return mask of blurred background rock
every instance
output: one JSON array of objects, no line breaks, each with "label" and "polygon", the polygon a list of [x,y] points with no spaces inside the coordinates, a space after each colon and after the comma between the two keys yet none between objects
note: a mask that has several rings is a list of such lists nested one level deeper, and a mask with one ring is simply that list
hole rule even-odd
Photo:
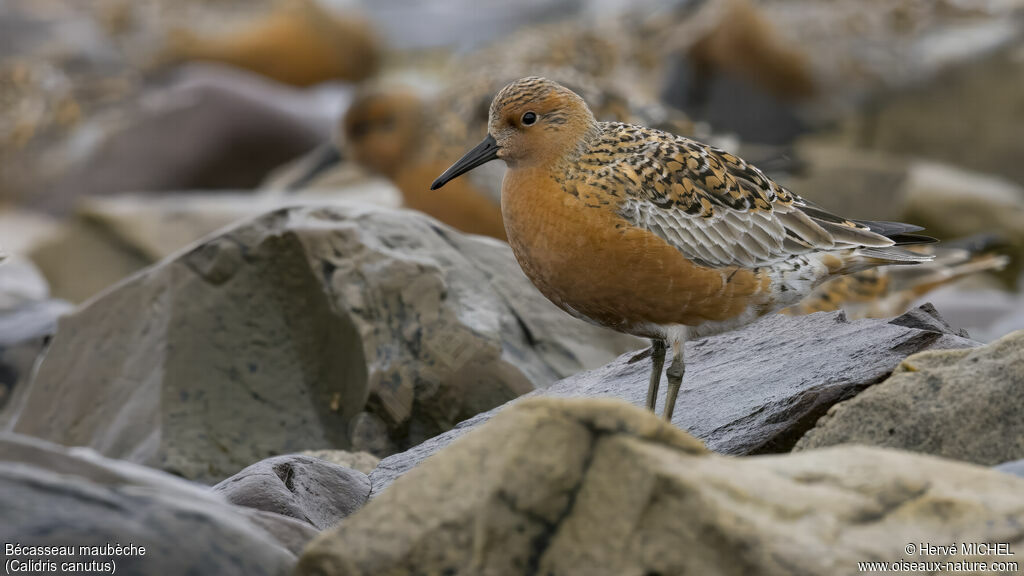
[{"label": "blurred background rock", "polygon": [[[433,195],[425,191],[432,177],[483,136],[490,97],[505,81],[528,74],[547,74],[580,90],[602,118],[653,125],[739,152],[799,194],[846,215],[915,222],[946,241],[981,235],[997,239],[914,278],[863,277],[827,290],[823,300],[801,311],[847,309],[852,316],[893,316],[931,299],[947,320],[985,342],[1024,327],[1024,296],[1020,295],[1024,229],[1024,0],[528,0],[516,2],[493,0],[4,0],[0,2],[0,248],[8,256],[0,265],[0,399],[11,397],[56,328],[56,318],[79,304],[109,308],[115,284],[152,264],[148,278],[173,278],[184,251],[199,249],[223,228],[289,205],[357,204],[416,209],[464,231],[504,237],[497,197],[502,169],[496,164]],[[402,418],[385,419],[390,440],[368,439],[365,446],[403,447],[420,438]],[[525,389],[611,359],[620,347],[610,346],[592,359],[550,368],[551,378],[531,377]],[[503,263],[495,283],[520,281]],[[394,406],[369,406],[375,417],[396,411]],[[444,256],[442,284],[456,266]],[[526,331],[526,348],[545,340]]]}]

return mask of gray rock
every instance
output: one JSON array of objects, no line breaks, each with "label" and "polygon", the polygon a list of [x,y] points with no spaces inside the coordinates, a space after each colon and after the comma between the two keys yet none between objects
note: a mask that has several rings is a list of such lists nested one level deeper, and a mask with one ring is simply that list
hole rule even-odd
[{"label": "gray rock", "polygon": [[[58,318],[72,310],[72,305],[62,300],[47,299],[39,301],[29,301],[10,309],[0,311],[0,410],[8,404],[17,405],[22,399],[33,369],[39,357],[45,350],[52,335],[56,330]],[[0,413],[0,430],[6,423],[3,413]]]},{"label": "gray rock", "polygon": [[194,64],[185,67],[164,84],[129,98],[83,122],[76,130],[34,157],[21,159],[23,166],[13,184],[24,196],[25,203],[52,213],[69,213],[84,196],[132,192],[158,193],[163,191],[255,188],[269,171],[326,141],[339,104],[346,99],[345,91],[334,91],[336,98],[321,97],[315,93],[292,89],[239,70],[226,67]]},{"label": "gray rock", "polygon": [[1018,331],[980,348],[964,350],[933,350],[913,355],[902,361],[891,377],[854,398],[837,404],[797,443],[796,450],[802,450],[847,443],[853,443],[895,448],[967,461],[989,466],[1024,457],[1024,420],[1020,416],[1024,411],[1024,331]]},{"label": "gray rock", "polygon": [[1009,462],[1005,462],[994,467],[994,469],[1001,472],[1018,476],[1024,478],[1024,459]]},{"label": "gray rock", "polygon": [[[11,231],[5,231],[0,237],[0,312],[15,309],[25,304],[45,300],[50,296],[48,283],[42,274],[32,261],[20,256],[7,254],[6,250],[10,249],[8,242],[8,235]],[[18,218],[22,213],[6,213],[0,210],[0,222],[5,225],[13,218]],[[14,234],[22,234],[28,231],[15,229]],[[36,223],[30,221],[26,227],[30,227]]]},{"label": "gray rock", "polygon": [[[692,433],[715,452],[740,455],[787,451],[835,403],[848,398],[883,380],[906,356],[924,350],[973,347],[979,345],[949,329],[930,307],[922,307],[890,321],[873,319],[848,322],[842,313],[820,313],[798,317],[775,315],[739,330],[686,344],[687,369],[672,423]],[[585,397],[618,397],[642,407],[646,397],[650,364],[647,358],[630,364],[631,355],[625,355],[602,368],[569,377],[534,395]],[[375,497],[400,475],[506,407],[501,407],[463,422],[453,430],[402,453],[385,458],[370,475]]]},{"label": "gray rock", "polygon": [[970,172],[946,165],[929,162],[917,162],[911,166],[905,186],[906,220],[926,227],[929,233],[941,238],[959,238],[979,233],[998,234],[1008,242],[1008,251],[1014,258],[1007,270],[1007,280],[1021,273],[1024,259],[1024,186],[990,175]]},{"label": "gray rock", "polygon": [[[936,151],[945,148],[945,155],[956,158],[955,147],[944,146],[952,139],[937,136],[950,133],[956,126],[975,126],[988,137],[990,127],[1002,116],[1010,126],[1008,113],[1016,113],[1011,104],[1021,94],[1013,72],[1004,68],[1002,75],[988,71],[967,89],[963,82],[948,76],[959,68],[968,73],[997,58],[1000,52],[1021,37],[1019,20],[1024,3],[1017,0],[1002,2],[967,0],[950,3],[907,0],[792,0],[762,3],[764,12],[779,34],[803,49],[809,58],[820,95],[812,111],[831,119],[870,99],[873,109],[886,108],[894,92],[916,90],[916,105],[938,104],[945,113],[933,114],[914,109],[911,101],[899,109],[914,118],[903,122],[896,110],[867,121],[858,135],[863,144],[880,137],[885,140],[902,133],[904,144],[923,144]],[[1000,136],[1013,132],[1011,127],[999,129]],[[984,107],[998,104],[997,108],[986,114]],[[979,126],[973,120],[983,117],[988,121]],[[892,151],[907,152],[907,148],[892,147]],[[921,149],[913,150],[924,157]]]},{"label": "gray rock", "polygon": [[[1017,34],[1016,43],[996,53],[937,75],[928,81],[895,94],[885,94],[846,124],[844,136],[861,147],[886,153],[933,159],[980,172],[1000,175],[1024,186],[1024,168],[1019,160],[1024,154],[1024,146],[1016,129],[1024,120],[1019,104],[1024,95],[1024,90],[1018,80],[1024,72],[1024,63],[1019,55],[1024,46],[1019,13],[1016,19],[1008,17],[992,23],[991,30],[997,35],[1008,30]],[[970,146],[949,146],[963,137],[964,126],[977,136]],[[983,27],[965,32],[986,34]]]},{"label": "gray rock", "polygon": [[1024,545],[1024,480],[980,467],[933,457],[863,446],[844,446],[793,454],[730,458],[707,452],[698,440],[647,412],[615,399],[525,398],[421,465],[340,526],[320,534],[304,551],[295,573],[300,576],[325,576],[454,574],[584,576],[654,575],[765,576],[856,574],[857,561],[940,560],[907,553],[907,543],[932,542],[959,545],[954,561],[983,562],[996,558],[959,549],[960,542],[996,542],[1015,550]]},{"label": "gray rock", "polygon": [[[362,3],[368,14],[387,37],[389,45],[404,49],[425,49],[443,46],[470,49],[497,39],[522,26],[544,22],[576,14],[587,4],[578,0],[524,0],[511,4],[497,0],[444,0],[427,3],[404,0],[384,0]],[[338,0],[326,0],[326,5]]]},{"label": "gray rock", "polygon": [[22,410],[14,418],[14,430],[66,444],[91,446],[104,454],[166,469],[191,479],[215,482],[262,458],[313,448],[371,449],[390,454],[446,431],[459,421],[586,368],[598,366],[637,345],[639,341],[571,319],[540,296],[518,268],[507,245],[485,238],[464,236],[418,213],[350,205],[285,209],[245,222],[130,278],[65,317],[35,377]]},{"label": "gray rock", "polygon": [[[942,287],[928,294],[925,298],[941,311],[943,317],[952,325],[965,329],[973,339],[983,342],[990,342],[1017,330],[1024,330],[1024,294],[1010,292],[989,286],[972,286],[969,282]],[[1017,285],[1024,286],[1024,275],[1017,279]]]},{"label": "gray rock", "polygon": [[[187,246],[228,226],[281,208],[298,204],[328,204],[342,202],[385,203],[390,207],[399,207],[399,192],[386,183],[349,181],[343,189],[306,193],[294,192],[287,195],[271,192],[255,193],[251,191],[217,192],[182,191],[155,196],[151,194],[127,194],[89,198],[78,204],[74,215],[43,238],[33,243],[27,252],[45,275],[54,297],[80,303],[144,267],[177,253]],[[6,223],[0,219],[0,231]]]},{"label": "gray rock", "polygon": [[0,540],[25,546],[98,546],[129,543],[147,548],[144,556],[81,556],[64,558],[44,557],[48,561],[116,562],[116,573],[136,575],[200,573],[204,574],[281,575],[289,573],[297,552],[317,531],[290,518],[232,506],[206,488],[160,472],[124,462],[105,459],[86,449],[68,449],[35,439],[5,433],[0,440]]},{"label": "gray rock", "polygon": [[297,454],[274,457],[256,463],[214,486],[213,491],[221,494],[231,503],[296,518],[320,530],[333,526],[352,513],[361,508],[367,499],[370,491],[369,479],[364,473],[336,465],[317,458]]},{"label": "gray rock", "polygon": [[784,184],[794,192],[835,212],[851,218],[893,220],[898,220],[905,217],[907,201],[907,185],[910,162],[895,155],[863,150],[850,146],[811,141],[801,143],[798,149],[799,157],[805,163],[798,175],[785,180]]}]

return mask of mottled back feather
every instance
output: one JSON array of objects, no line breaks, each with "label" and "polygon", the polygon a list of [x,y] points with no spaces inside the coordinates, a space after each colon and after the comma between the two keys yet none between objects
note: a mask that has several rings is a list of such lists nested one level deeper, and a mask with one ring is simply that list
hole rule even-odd
[{"label": "mottled back feather", "polygon": [[[862,247],[883,248],[895,245],[893,240],[873,230],[870,222],[858,222],[838,217],[804,200],[771,180],[760,170],[728,152],[684,137],[634,125],[606,122],[561,183],[563,188],[572,193],[590,189],[615,198],[621,215],[632,225],[650,230],[695,262],[714,267],[734,265],[751,268],[765,266],[808,252],[839,250]],[[600,202],[596,195],[584,202]]]}]

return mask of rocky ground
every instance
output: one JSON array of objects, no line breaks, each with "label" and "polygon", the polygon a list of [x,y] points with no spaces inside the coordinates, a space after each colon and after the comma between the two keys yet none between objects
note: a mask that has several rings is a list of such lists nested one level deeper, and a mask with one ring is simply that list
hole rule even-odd
[{"label": "rocky ground", "polygon": [[7,431],[0,439],[2,539],[42,545],[97,545],[120,540],[148,547],[146,557],[114,558],[121,573],[285,574],[339,574],[490,573],[673,573],[744,574],[844,573],[859,561],[899,559],[905,542],[977,540],[1024,545],[1024,479],[1015,477],[1024,453],[1016,399],[1024,382],[1024,332],[985,345],[947,324],[930,305],[893,319],[847,320],[841,312],[769,317],[744,329],[688,344],[688,374],[672,426],[637,408],[646,393],[647,362],[631,362],[641,344],[566,318],[527,286],[506,245],[460,234],[422,216],[385,208],[340,204],[278,210],[217,233],[141,272],[63,316],[41,364],[18,384],[0,416]]},{"label": "rocky ground", "polygon": [[[857,573],[857,563],[954,559],[907,552],[907,544],[1002,544],[1015,556],[956,555],[963,562],[1018,561],[1024,548],[1024,200],[1022,114],[1020,2],[876,2],[869,14],[860,2],[763,1],[764,18],[801,49],[820,90],[813,102],[786,100],[712,42],[709,59],[722,59],[701,107],[685,109],[729,141],[787,151],[777,178],[800,194],[847,216],[916,222],[944,240],[981,233],[998,235],[1009,264],[1001,271],[944,285],[893,318],[854,319],[842,311],[770,316],[739,330],[686,344],[687,372],[671,424],[643,410],[650,361],[638,355],[649,343],[579,322],[551,305],[525,278],[506,243],[465,234],[402,205],[398,188],[349,164],[321,188],[281,190],[299,155],[326,144],[355,87],[345,83],[304,90],[224,67],[193,65],[152,74],[164,38],[175,25],[203,20],[206,29],[254,15],[275,1],[0,1],[0,364],[0,542],[28,546],[144,545],[146,555],[73,555],[63,560],[113,562],[119,574],[357,575],[402,574],[780,575]],[[475,48],[522,24],[631,8],[627,2],[407,2],[390,0],[362,5],[403,64],[414,50]],[[693,93],[693,61],[671,65],[664,98],[684,104]],[[5,549],[5,562],[39,557]]]}]

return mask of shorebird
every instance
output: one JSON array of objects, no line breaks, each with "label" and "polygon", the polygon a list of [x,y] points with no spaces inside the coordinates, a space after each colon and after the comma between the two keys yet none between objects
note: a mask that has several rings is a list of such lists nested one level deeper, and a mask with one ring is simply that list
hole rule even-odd
[{"label": "shorebird", "polygon": [[172,30],[162,58],[165,63],[192,61],[220,62],[257,73],[282,83],[298,86],[308,86],[332,80],[362,81],[377,73],[381,62],[382,43],[371,22],[357,13],[336,14],[316,0],[286,0],[268,14],[234,30],[222,31],[217,34],[202,34],[182,28]]},{"label": "shorebird", "polygon": [[932,259],[899,246],[935,241],[912,233],[922,228],[902,223],[852,220],[836,216],[786,190],[738,156],[684,137],[630,124],[597,121],[585,101],[571,90],[543,77],[526,77],[503,87],[491,101],[487,137],[432,182],[434,190],[480,165],[500,158],[507,166],[500,196],[507,236],[518,263],[536,287],[557,306],[579,319],[651,340],[652,369],[646,403],[654,411],[668,346],[673,350],[663,415],[670,420],[685,371],[683,347],[686,340],[730,330],[795,303],[828,278],[882,265],[911,264]]},{"label": "shorebird", "polygon": [[940,246],[924,245],[910,248],[920,253],[933,255],[935,259],[923,265],[911,267],[885,267],[870,269],[833,279],[820,286],[809,296],[784,312],[795,315],[824,311],[844,310],[848,318],[890,318],[904,313],[922,296],[940,287],[976,274],[1003,270],[1009,262],[1008,257],[997,252],[1006,245],[1006,240],[994,234],[983,234],[944,243]]}]

